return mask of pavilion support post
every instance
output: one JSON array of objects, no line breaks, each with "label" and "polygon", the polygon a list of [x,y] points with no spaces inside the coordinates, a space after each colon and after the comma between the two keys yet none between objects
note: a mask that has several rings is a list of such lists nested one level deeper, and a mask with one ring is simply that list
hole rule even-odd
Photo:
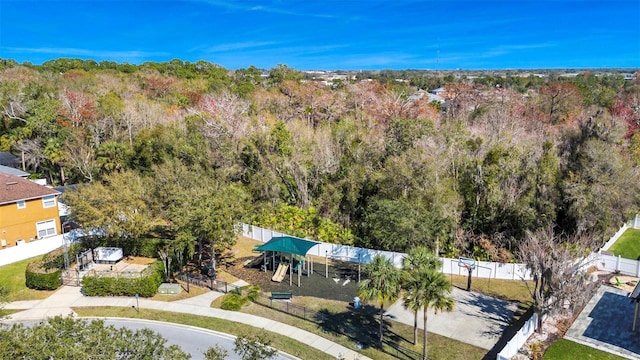
[{"label": "pavilion support post", "polygon": [[633,322],[632,331],[636,332],[636,324],[638,313],[640,302],[636,302],[635,305],[634,317]]},{"label": "pavilion support post", "polygon": [[362,281],[361,280],[361,255],[359,255],[358,258],[358,282]]},{"label": "pavilion support post", "polygon": [[263,259],[264,267],[264,271],[267,272],[267,265],[266,260],[267,260],[266,256],[266,252],[263,252]]},{"label": "pavilion support post", "polygon": [[325,251],[325,277],[328,278],[328,251]]},{"label": "pavilion support post", "polygon": [[292,254],[290,254],[290,258],[289,269],[290,274],[289,278],[290,286],[292,286],[292,277],[293,265],[293,261]]},{"label": "pavilion support post", "polygon": [[300,287],[301,275],[302,267],[299,266],[298,269],[298,287]]},{"label": "pavilion support post", "polygon": [[275,273],[276,270],[275,261],[275,252],[272,252],[272,269]]},{"label": "pavilion support post", "polygon": [[310,277],[312,262],[312,257],[310,256],[308,256],[307,267],[307,276]]}]

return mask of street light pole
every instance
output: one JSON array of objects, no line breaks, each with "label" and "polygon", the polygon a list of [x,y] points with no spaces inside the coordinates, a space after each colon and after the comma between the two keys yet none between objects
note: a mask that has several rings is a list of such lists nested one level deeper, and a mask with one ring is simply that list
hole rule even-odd
[{"label": "street light pole", "polygon": [[68,221],[66,221],[61,225],[62,227],[63,244],[64,252],[64,262],[65,270],[69,270],[69,263],[68,244],[65,235],[65,227],[68,223]]}]

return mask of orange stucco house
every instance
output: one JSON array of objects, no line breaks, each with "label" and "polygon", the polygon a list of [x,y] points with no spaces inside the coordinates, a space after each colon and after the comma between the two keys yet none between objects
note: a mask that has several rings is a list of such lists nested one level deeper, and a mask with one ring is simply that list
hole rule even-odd
[{"label": "orange stucco house", "polygon": [[0,249],[60,234],[61,229],[58,208],[58,196],[60,192],[15,175],[0,173]]}]

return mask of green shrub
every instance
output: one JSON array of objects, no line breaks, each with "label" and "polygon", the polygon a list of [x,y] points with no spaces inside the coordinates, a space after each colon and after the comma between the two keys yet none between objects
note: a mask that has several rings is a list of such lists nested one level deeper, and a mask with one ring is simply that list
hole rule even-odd
[{"label": "green shrub", "polygon": [[247,303],[248,299],[244,297],[236,291],[231,291],[224,297],[221,305],[221,309],[235,311],[239,311],[245,303]]},{"label": "green shrub", "polygon": [[29,264],[25,270],[26,286],[29,288],[39,290],[54,290],[58,288],[62,285],[61,270],[57,269],[53,270],[43,268],[44,262],[42,261],[38,261]]},{"label": "green shrub", "polygon": [[79,240],[83,247],[94,249],[98,247],[117,247],[122,248],[124,256],[137,256],[153,258],[157,257],[158,250],[166,240],[152,238],[134,239],[115,237],[85,236]]},{"label": "green shrub", "polygon": [[247,298],[248,300],[253,302],[257,300],[260,294],[260,287],[258,286],[252,286],[249,291],[247,295]]},{"label": "green shrub", "polygon": [[163,279],[162,274],[162,264],[159,262],[155,262],[148,267],[139,277],[133,278],[109,277],[85,276],[82,281],[84,293],[88,296],[133,296],[137,294],[142,297],[151,297],[155,295]]},{"label": "green shrub", "polygon": [[[42,256],[42,265],[43,269],[47,270],[54,269],[64,269],[64,249],[61,247],[50,252]],[[68,254],[69,262],[72,263],[75,259],[76,255],[81,252],[81,248],[79,244],[71,244],[68,248]]]}]

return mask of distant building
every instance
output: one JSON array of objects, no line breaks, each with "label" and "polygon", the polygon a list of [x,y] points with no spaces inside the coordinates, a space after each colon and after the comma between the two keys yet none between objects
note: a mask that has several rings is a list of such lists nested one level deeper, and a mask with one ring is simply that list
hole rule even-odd
[{"label": "distant building", "polygon": [[29,173],[20,170],[12,167],[1,165],[0,166],[0,173],[3,173],[18,176],[23,178],[27,178],[29,175]]},{"label": "distant building", "polygon": [[4,152],[0,152],[0,165],[5,166],[16,168],[20,166],[20,162],[18,158],[12,154],[10,153]]},{"label": "distant building", "polygon": [[61,229],[58,205],[58,196],[60,192],[15,175],[0,173],[0,249],[52,236],[58,235]]}]

